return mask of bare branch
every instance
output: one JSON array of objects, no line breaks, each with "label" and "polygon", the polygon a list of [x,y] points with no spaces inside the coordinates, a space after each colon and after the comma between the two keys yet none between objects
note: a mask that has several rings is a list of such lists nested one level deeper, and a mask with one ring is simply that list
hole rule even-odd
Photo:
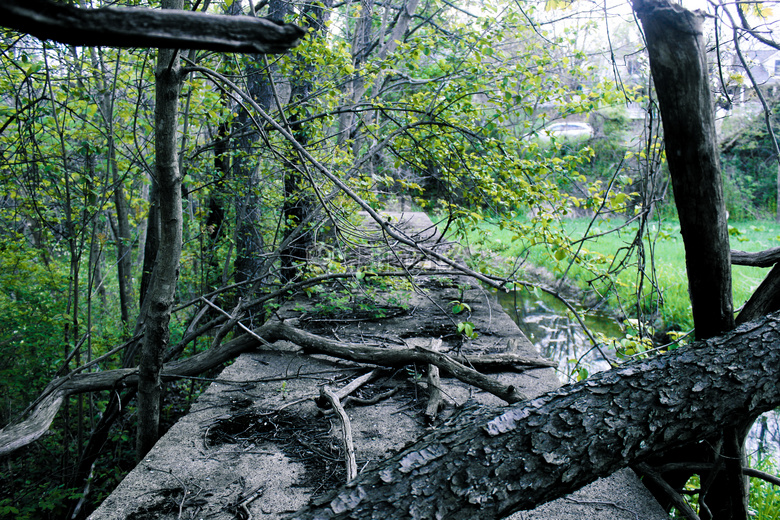
[{"label": "bare branch", "polygon": [[301,28],[293,24],[285,24],[262,18],[229,16],[177,10],[166,11],[142,8],[116,8],[84,9],[45,0],[4,0],[0,5],[0,25],[44,39],[77,46],[107,46],[111,47],[200,49],[227,52],[262,53],[282,53],[296,46],[305,33]]},{"label": "bare branch", "polygon": [[732,265],[740,265],[765,268],[767,267],[771,267],[780,261],[780,247],[776,247],[760,252],[747,252],[736,250],[731,250],[731,261]]},{"label": "bare branch", "polygon": [[[162,379],[168,381],[200,374],[234,358],[245,351],[281,339],[285,339],[300,346],[306,350],[318,352],[349,360],[387,366],[401,366],[415,362],[435,364],[459,379],[491,393],[509,402],[517,402],[523,397],[515,388],[503,384],[467,366],[494,368],[498,366],[521,366],[537,368],[555,366],[551,362],[540,359],[530,359],[512,354],[452,357],[420,349],[392,350],[368,347],[329,340],[278,322],[269,322],[249,334],[245,334],[219,346],[182,360],[167,363],[163,366]],[[29,416],[21,422],[7,426],[0,431],[0,456],[8,454],[37,440],[48,430],[64,398],[70,395],[126,387],[135,387],[138,382],[137,369],[119,369],[83,374],[72,373],[52,381],[37,402]]]},{"label": "bare branch", "polygon": [[325,384],[321,389],[321,397],[328,401],[336,412],[340,422],[342,430],[342,437],[344,445],[347,474],[347,483],[357,477],[357,467],[351,425],[349,418],[335,393]]}]

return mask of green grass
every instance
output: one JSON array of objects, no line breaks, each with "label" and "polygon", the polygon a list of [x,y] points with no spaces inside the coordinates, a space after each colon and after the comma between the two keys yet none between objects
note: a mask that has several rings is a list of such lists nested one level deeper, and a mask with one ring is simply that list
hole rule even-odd
[{"label": "green grass", "polygon": [[[568,219],[552,224],[567,240],[548,240],[541,242],[530,233],[518,238],[516,230],[502,229],[483,220],[462,239],[472,247],[472,251],[493,251],[506,258],[525,257],[529,264],[544,267],[559,278],[565,277],[583,289],[594,289],[607,298],[610,307],[623,312],[629,317],[636,316],[636,289],[640,278],[646,290],[653,281],[659,288],[662,299],[647,290],[641,299],[643,312],[652,316],[656,328],[686,331],[692,328],[683,243],[678,223],[671,219],[652,223],[643,238],[646,277],[640,277],[636,251],[626,259],[627,247],[633,242],[637,232],[637,226],[632,224],[612,233],[585,241],[581,247],[575,241],[583,237],[590,223],[590,219]],[[747,251],[759,251],[780,245],[780,225],[772,221],[744,221],[730,223],[731,248]],[[733,291],[735,308],[740,308],[767,274],[768,269],[733,266]],[[590,228],[587,236],[593,236],[621,227],[625,222],[618,219],[596,221]],[[597,277],[625,258],[627,267],[621,272],[602,278]],[[655,281],[651,275],[651,261],[655,267]],[[531,224],[527,221],[519,220],[516,224]]]},{"label": "green grass", "polygon": [[[759,478],[750,477],[749,496],[749,508],[752,520],[780,520],[780,488]],[[778,467],[771,456],[766,456],[756,462],[749,460],[748,466],[772,475],[777,475]],[[684,487],[690,491],[697,491],[700,487],[700,475],[693,475]],[[697,494],[692,495],[686,495],[686,499],[695,511],[699,510]],[[670,518],[677,519],[685,518],[674,508]]]},{"label": "green grass", "polygon": [[[750,478],[749,506],[756,520],[780,520],[780,488],[768,482],[755,478]],[[777,475],[778,469],[774,461],[771,457],[767,457],[758,461],[755,466],[751,465],[757,469],[773,475]]]}]

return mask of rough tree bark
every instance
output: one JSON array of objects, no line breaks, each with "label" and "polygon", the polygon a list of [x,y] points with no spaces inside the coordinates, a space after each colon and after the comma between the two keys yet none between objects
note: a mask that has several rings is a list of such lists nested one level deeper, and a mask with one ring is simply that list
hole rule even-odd
[{"label": "rough tree bark", "polygon": [[295,25],[279,23],[270,20],[251,17],[234,18],[226,16],[184,11],[163,11],[140,8],[116,8],[84,9],[46,0],[3,0],[0,4],[0,25],[44,39],[49,39],[76,46],[112,46],[117,47],[199,49],[230,52],[283,53],[296,45],[305,32]]},{"label": "rough tree bark", "polygon": [[[181,194],[182,178],[178,164],[177,149],[178,105],[181,81],[181,69],[178,50],[160,49],[158,53],[156,76],[155,135],[155,172],[158,190],[160,241],[155,261],[154,272],[148,294],[149,302],[145,334],[138,371],[138,426],[136,442],[137,457],[141,459],[154,445],[158,439],[160,399],[162,390],[161,373],[164,353],[169,341],[169,323],[177,284],[182,243],[182,201]],[[163,0],[162,9],[182,9],[184,0]]]},{"label": "rough tree bark", "polygon": [[702,339],[718,335],[734,328],[729,240],[722,185],[705,46],[702,31],[703,14],[690,12],[665,0],[634,0],[634,8],[644,28],[652,73],[663,123],[667,158],[685,246],[686,260],[696,337]]}]

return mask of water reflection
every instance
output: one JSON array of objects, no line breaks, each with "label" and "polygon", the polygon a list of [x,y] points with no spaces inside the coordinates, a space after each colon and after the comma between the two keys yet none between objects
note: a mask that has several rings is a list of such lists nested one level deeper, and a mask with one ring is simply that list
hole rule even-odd
[{"label": "water reflection", "polygon": [[[605,357],[615,353],[604,349],[600,350],[594,349],[579,323],[570,313],[564,304],[549,294],[538,291],[523,290],[497,294],[500,303],[518,325],[531,342],[538,347],[542,355],[558,362],[559,379],[564,383],[569,382],[570,376],[577,367],[584,367],[591,373],[611,368]],[[583,315],[586,326],[593,332],[600,332],[610,337],[622,337],[621,326],[608,314],[591,312]]]},{"label": "water reflection", "polygon": [[[594,349],[579,323],[569,312],[565,305],[555,298],[545,293],[523,289],[507,293],[500,292],[496,294],[501,305],[534,345],[538,347],[542,355],[557,362],[559,378],[563,384],[576,379],[574,370],[579,366],[586,368],[589,373],[609,369],[610,365],[605,358],[614,355],[614,351],[608,348],[601,351]],[[756,422],[747,440],[747,451],[753,461],[771,456],[776,464],[780,465],[780,415],[776,410],[762,415]],[[619,338],[623,334],[620,325],[607,313],[589,313],[583,315],[584,320],[591,333],[599,332],[608,337]]]}]

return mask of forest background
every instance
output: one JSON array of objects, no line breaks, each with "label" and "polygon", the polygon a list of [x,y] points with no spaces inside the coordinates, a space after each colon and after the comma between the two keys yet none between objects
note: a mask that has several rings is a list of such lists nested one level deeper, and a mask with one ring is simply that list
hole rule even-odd
[{"label": "forest background", "polygon": [[[296,291],[322,292],[322,277],[336,275],[359,281],[366,273],[383,271],[384,265],[347,266],[344,262],[346,248],[365,239],[354,232],[359,201],[370,208],[414,207],[435,215],[441,227],[465,242],[475,228],[492,225],[520,246],[508,263],[484,252],[473,256],[470,265],[498,285],[522,287],[533,263],[547,263],[563,280],[575,265],[596,301],[631,319],[630,336],[649,349],[683,335],[691,326],[685,303],[670,302],[655,270],[654,248],[675,212],[666,172],[660,124],[641,35],[629,8],[578,4],[425,1],[267,2],[249,5],[236,1],[194,3],[185,8],[243,16],[249,11],[306,27],[309,34],[295,50],[279,56],[237,55],[194,50],[184,53],[177,158],[182,173],[183,237],[168,359],[200,352],[231,337],[238,323],[251,329],[263,323],[284,298]],[[0,94],[0,349],[0,424],[16,421],[54,376],[135,366],[138,360],[137,331],[159,246],[154,149],[154,51],[79,47],[57,44],[3,30]],[[100,453],[93,455],[88,444],[110,405],[110,391],[70,397],[49,435],[3,462],[0,514],[16,518],[85,516],[135,463],[133,399],[125,399]],[[743,219],[774,219],[778,212],[775,88],[753,88],[745,68],[735,67],[740,34],[723,15],[711,26],[713,91],[721,114],[722,161],[727,205],[736,237]],[[174,421],[202,389],[196,380],[168,384],[163,403],[163,421]],[[599,224],[599,234],[622,230],[615,252],[587,247],[592,225],[577,237],[566,223],[573,215]],[[576,139],[544,132],[551,124],[563,121],[589,123],[594,134]],[[769,5],[750,11],[757,28],[773,19]],[[663,313],[670,305],[682,309],[674,320]],[[335,245],[321,246],[320,236],[335,237]],[[762,98],[768,111],[754,110]]]}]

